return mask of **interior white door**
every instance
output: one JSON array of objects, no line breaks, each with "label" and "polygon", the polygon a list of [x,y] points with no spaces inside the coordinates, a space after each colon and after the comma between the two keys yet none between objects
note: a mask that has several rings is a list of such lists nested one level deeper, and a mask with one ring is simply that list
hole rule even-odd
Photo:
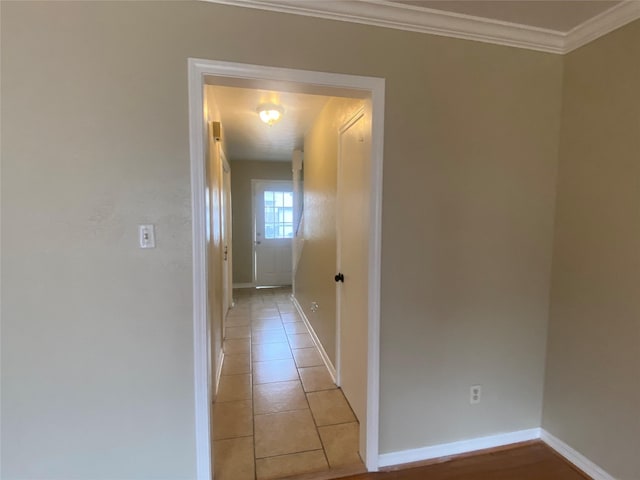
[{"label": "interior white door", "polygon": [[256,286],[269,286],[292,285],[292,241],[294,229],[293,214],[293,187],[291,181],[254,181],[254,273]]},{"label": "interior white door", "polygon": [[338,168],[337,250],[338,270],[340,276],[336,276],[338,308],[338,380],[343,391],[360,423],[360,455],[365,458],[366,434],[368,326],[368,266],[370,179],[370,117],[364,109],[359,112],[341,128],[340,133]]},{"label": "interior white door", "polygon": [[221,203],[221,207],[223,215],[222,223],[223,273],[223,313],[225,317],[227,312],[232,306],[233,300],[232,277],[232,254],[231,250],[232,246],[231,189],[230,177],[231,173],[228,163],[223,155],[223,161]]}]

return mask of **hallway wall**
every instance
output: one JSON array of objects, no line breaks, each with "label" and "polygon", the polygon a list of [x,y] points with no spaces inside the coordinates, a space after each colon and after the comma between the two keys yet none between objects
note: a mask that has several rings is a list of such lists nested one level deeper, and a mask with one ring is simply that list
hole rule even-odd
[{"label": "hallway wall", "polygon": [[[295,295],[334,366],[336,357],[336,288],[334,278],[336,271],[336,210],[338,142],[338,130],[355,112],[362,104],[362,100],[343,98],[331,98],[322,110],[305,136],[304,149],[304,244],[295,279]],[[311,302],[316,302],[320,308],[315,312],[311,311]]]},{"label": "hallway wall", "polygon": [[251,179],[276,180],[292,180],[292,166],[291,161],[284,162],[235,160],[230,162],[231,173],[232,206],[233,230],[232,234],[233,250],[233,284],[245,283],[249,284],[253,282],[252,266],[253,244],[252,209],[253,200]]},{"label": "hallway wall", "polygon": [[638,445],[640,433],[640,244],[640,21],[637,21],[567,55],[565,65],[559,175],[543,426],[546,430],[598,464],[619,480],[634,480],[640,478],[640,460]]}]

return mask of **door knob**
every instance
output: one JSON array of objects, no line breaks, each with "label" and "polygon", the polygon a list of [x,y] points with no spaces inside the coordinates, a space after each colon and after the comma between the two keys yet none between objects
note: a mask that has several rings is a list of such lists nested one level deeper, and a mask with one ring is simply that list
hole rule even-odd
[{"label": "door knob", "polygon": [[256,241],[255,243],[256,245],[260,245],[262,243],[260,241]]},{"label": "door knob", "polygon": [[344,275],[341,273],[337,273],[334,278],[336,282],[340,282],[344,283]]}]

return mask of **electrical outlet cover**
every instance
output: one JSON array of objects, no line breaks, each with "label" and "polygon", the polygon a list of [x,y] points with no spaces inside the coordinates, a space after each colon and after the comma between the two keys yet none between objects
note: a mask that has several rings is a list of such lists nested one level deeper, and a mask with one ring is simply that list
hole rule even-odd
[{"label": "electrical outlet cover", "polygon": [[472,385],[470,388],[470,404],[476,404],[480,403],[482,394],[482,386],[480,385]]}]

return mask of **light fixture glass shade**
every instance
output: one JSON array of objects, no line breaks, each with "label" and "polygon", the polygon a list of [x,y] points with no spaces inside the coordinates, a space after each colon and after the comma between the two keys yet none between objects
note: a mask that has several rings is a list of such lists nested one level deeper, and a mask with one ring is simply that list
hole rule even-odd
[{"label": "light fixture glass shade", "polygon": [[281,106],[273,104],[267,104],[259,106],[257,110],[261,120],[265,123],[271,126],[272,125],[279,121],[283,114],[284,110]]}]

